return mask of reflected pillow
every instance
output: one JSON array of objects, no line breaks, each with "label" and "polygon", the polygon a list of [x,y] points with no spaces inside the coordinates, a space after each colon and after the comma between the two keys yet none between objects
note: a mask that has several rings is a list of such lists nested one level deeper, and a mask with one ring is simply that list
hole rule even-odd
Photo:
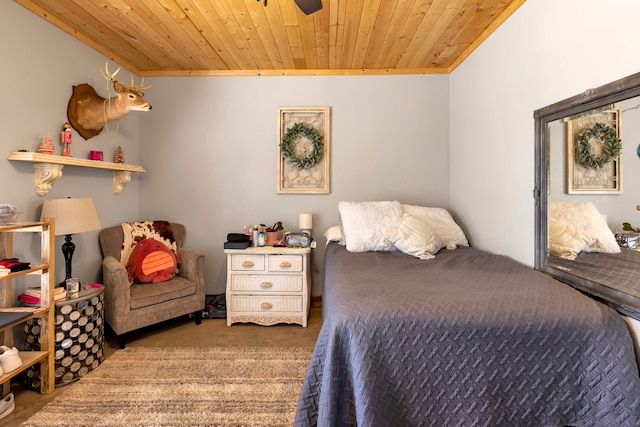
[{"label": "reflected pillow", "polygon": [[549,202],[548,211],[548,254],[567,259],[575,259],[581,251],[590,252],[613,253],[620,253],[620,248],[614,236],[606,222],[593,203],[589,202],[580,203],[558,202]]},{"label": "reflected pillow", "polygon": [[441,237],[433,231],[429,218],[417,215],[409,215],[405,214],[398,223],[389,232],[388,239],[396,248],[402,252],[416,257],[423,260],[433,259],[436,253],[443,247],[443,242]]},{"label": "reflected pillow", "polygon": [[459,246],[470,246],[465,234],[461,228],[454,220],[450,213],[445,209],[441,208],[417,206],[404,204],[401,205],[402,211],[406,214],[420,216],[428,220],[432,230],[441,237],[443,246],[450,250],[454,249]]},{"label": "reflected pillow", "polygon": [[386,251],[394,250],[394,246],[387,239],[389,230],[398,223],[402,215],[402,210],[399,201],[353,202],[340,201],[338,205],[346,249],[351,252]]}]

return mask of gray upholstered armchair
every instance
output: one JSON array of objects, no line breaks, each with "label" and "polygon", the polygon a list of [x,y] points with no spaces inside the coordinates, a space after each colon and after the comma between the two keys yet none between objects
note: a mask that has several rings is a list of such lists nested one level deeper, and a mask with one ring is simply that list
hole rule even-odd
[{"label": "gray upholstered armchair", "polygon": [[105,313],[106,321],[113,331],[118,335],[120,348],[124,348],[126,340],[124,335],[131,331],[194,312],[196,324],[200,324],[205,303],[205,286],[203,274],[204,255],[195,250],[181,247],[185,233],[185,227],[177,223],[170,223],[181,260],[179,272],[173,279],[160,283],[138,284],[130,285],[126,268],[120,261],[124,238],[124,233],[121,225],[114,226],[101,230],[99,237],[103,257],[102,268],[105,291]]}]

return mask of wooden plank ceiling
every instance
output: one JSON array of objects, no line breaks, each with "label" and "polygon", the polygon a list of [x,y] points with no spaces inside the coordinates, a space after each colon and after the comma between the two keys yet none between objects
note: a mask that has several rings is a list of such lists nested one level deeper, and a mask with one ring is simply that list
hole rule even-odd
[{"label": "wooden plank ceiling", "polygon": [[235,75],[384,74],[449,73],[459,64],[526,0],[322,0],[323,9],[310,15],[303,14],[292,0],[250,0],[14,0],[20,4],[117,63],[142,76]]}]

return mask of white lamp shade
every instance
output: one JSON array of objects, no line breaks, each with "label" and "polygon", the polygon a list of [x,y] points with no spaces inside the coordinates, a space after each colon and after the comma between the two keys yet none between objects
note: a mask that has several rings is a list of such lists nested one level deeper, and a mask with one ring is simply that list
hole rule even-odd
[{"label": "white lamp shade", "polygon": [[45,200],[42,208],[41,219],[48,218],[55,218],[55,235],[65,235],[81,233],[96,230],[101,228],[100,223],[92,198],[88,197],[83,198],[70,198]]},{"label": "white lamp shade", "polygon": [[300,213],[299,216],[299,229],[304,230],[308,230],[313,229],[313,217],[311,213]]}]

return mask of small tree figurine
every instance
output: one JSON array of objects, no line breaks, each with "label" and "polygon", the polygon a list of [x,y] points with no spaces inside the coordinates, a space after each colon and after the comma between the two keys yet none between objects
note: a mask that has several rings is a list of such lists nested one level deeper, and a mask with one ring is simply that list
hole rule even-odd
[{"label": "small tree figurine", "polygon": [[47,133],[45,137],[42,141],[38,147],[38,151],[43,154],[53,154],[55,149],[55,147],[48,133]]},{"label": "small tree figurine", "polygon": [[117,163],[125,163],[125,158],[124,153],[121,147],[122,146],[118,146],[114,158],[114,162]]}]

